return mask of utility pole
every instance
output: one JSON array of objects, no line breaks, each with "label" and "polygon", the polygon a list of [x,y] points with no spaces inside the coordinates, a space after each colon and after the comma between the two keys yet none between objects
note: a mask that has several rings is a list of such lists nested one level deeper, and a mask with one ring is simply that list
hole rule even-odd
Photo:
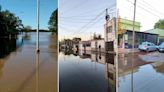
[{"label": "utility pole", "polygon": [[40,0],[37,0],[37,35],[36,48],[36,52],[39,53],[40,52],[39,45],[39,23],[40,11]]},{"label": "utility pole", "polygon": [[135,41],[135,21],[136,9],[136,0],[134,2],[134,10],[133,23],[133,31],[132,38],[133,36],[132,47],[134,53]]},{"label": "utility pole", "polygon": [[136,8],[136,0],[134,0],[134,10],[133,23],[133,35],[132,48],[132,52],[133,50],[132,55],[132,71],[131,75],[132,73],[131,78],[131,92],[134,92],[133,83],[134,85],[133,78],[133,67],[134,59],[134,55],[135,41],[135,30],[134,32],[135,28],[135,22]]}]

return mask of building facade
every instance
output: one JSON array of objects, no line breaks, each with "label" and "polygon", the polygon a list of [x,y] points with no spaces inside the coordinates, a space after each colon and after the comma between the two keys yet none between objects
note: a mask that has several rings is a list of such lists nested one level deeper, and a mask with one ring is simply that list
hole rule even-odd
[{"label": "building facade", "polygon": [[161,44],[163,41],[164,43],[164,29],[161,29],[158,28],[154,29],[147,30],[144,32],[149,33],[158,34],[159,35],[158,38],[158,42],[156,43]]},{"label": "building facade", "polygon": [[94,39],[96,40],[91,40],[91,49],[92,51],[101,52],[105,52],[105,43],[104,39]]}]

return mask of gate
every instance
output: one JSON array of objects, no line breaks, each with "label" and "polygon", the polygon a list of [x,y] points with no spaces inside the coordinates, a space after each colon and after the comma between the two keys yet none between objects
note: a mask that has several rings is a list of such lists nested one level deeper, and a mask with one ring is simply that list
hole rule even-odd
[{"label": "gate", "polygon": [[110,42],[106,42],[105,45],[107,53],[109,51],[114,51],[114,42],[112,41]]}]

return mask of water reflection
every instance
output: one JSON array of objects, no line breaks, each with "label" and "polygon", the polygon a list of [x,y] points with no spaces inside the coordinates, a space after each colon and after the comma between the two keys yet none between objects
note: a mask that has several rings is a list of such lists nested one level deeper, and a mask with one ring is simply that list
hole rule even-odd
[{"label": "water reflection", "polygon": [[[60,65],[60,86],[61,92],[68,92],[65,90],[71,90],[71,92],[154,92],[158,91],[159,92],[163,92],[164,88],[162,87],[164,79],[164,62],[156,60],[155,62],[149,62],[145,61],[141,58],[140,57],[141,55],[146,56],[152,54],[150,53],[139,52],[133,53],[123,54],[118,54],[118,56],[114,54],[104,53],[100,53],[88,51],[82,52],[84,51],[78,52],[72,51],[68,53],[70,54],[69,55],[65,55],[61,53],[60,53],[59,57]],[[68,86],[69,84],[70,83],[76,86]],[[157,53],[155,54],[163,55],[163,54],[155,52]],[[91,86],[95,86],[93,90]],[[101,88],[106,89],[102,91]],[[82,78],[86,78],[83,81]],[[61,58],[65,57],[64,60]],[[88,81],[92,80],[92,82]]]},{"label": "water reflection", "polygon": [[[60,65],[60,92],[68,92],[65,90],[71,90],[71,92],[116,92],[116,79],[117,81],[116,74],[116,63],[115,59],[116,59],[114,54],[104,53],[100,53],[88,51],[82,51],[78,52],[74,51],[70,51],[69,53],[69,57],[67,54],[62,54],[66,52],[61,52],[59,57]],[[71,71],[72,70],[71,66],[72,67],[76,65],[78,67],[74,68],[75,70]],[[71,83],[71,85],[75,85],[76,83],[76,86],[68,86],[68,83]],[[78,75],[79,79],[76,79],[75,75]],[[84,79],[86,80],[81,80],[82,77],[86,78]],[[89,82],[89,80],[91,81],[92,79],[92,82]],[[61,59],[64,57],[64,60]],[[73,80],[71,79],[68,78],[73,78]],[[76,70],[80,70],[78,71],[74,71]],[[78,73],[81,72],[82,74]],[[92,85],[93,87],[93,88],[91,87]],[[74,63],[77,62],[79,63]],[[84,86],[87,85],[89,86]],[[93,65],[94,63],[94,67]],[[67,52],[68,54],[68,51]]]},{"label": "water reflection", "polygon": [[39,53],[36,53],[36,92],[39,92],[39,61],[40,63],[39,58]]},{"label": "water reflection", "polygon": [[156,63],[152,63],[153,68],[157,71],[156,72],[163,74],[164,74],[164,62],[160,62]]},{"label": "water reflection", "polygon": [[[154,52],[149,53],[137,52],[135,53],[123,54],[119,54],[119,60],[118,64],[119,70],[119,92],[163,92],[163,90],[164,90],[162,86],[164,83],[160,82],[163,81],[164,81],[164,74],[163,76],[164,70],[164,62],[159,62],[157,59],[156,62],[149,62],[145,61],[141,58],[138,56],[144,55],[142,56],[147,56],[149,54],[154,53]],[[156,52],[159,56],[160,54],[157,53],[156,51],[155,54]]]},{"label": "water reflection", "polygon": [[22,44],[23,43],[19,41],[18,42],[16,38],[8,39],[10,38],[1,38],[0,41],[1,42],[0,49],[0,58],[2,58],[8,55],[8,53],[9,55],[11,51],[12,52],[16,50],[16,48],[19,48]]},{"label": "water reflection", "polygon": [[25,32],[23,35],[23,39],[26,40],[30,40],[31,38],[31,36],[29,32]]}]

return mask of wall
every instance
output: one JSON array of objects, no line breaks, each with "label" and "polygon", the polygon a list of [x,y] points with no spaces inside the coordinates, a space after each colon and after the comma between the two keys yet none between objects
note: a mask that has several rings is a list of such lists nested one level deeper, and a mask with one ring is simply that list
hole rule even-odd
[{"label": "wall", "polygon": [[[91,43],[91,50],[94,51],[98,51],[105,52],[105,43],[104,39],[100,39],[102,40],[92,40]],[[100,45],[101,48],[99,48]],[[96,44],[97,42],[97,46]]]}]

